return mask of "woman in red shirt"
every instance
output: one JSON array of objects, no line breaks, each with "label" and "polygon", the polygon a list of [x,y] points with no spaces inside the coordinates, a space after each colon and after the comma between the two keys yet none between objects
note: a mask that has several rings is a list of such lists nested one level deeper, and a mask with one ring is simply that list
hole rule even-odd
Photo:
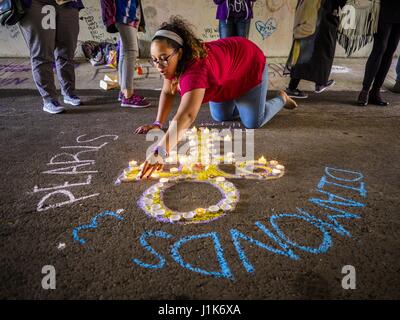
[{"label": "woman in red shirt", "polygon": [[161,92],[157,118],[153,124],[142,126],[136,129],[136,133],[146,133],[153,128],[161,128],[171,110],[177,91],[181,96],[181,102],[168,130],[154,151],[147,160],[143,169],[141,177],[150,177],[153,171],[157,169],[162,161],[159,157],[165,157],[178,143],[186,131],[194,121],[202,104],[209,102],[211,115],[215,121],[232,121],[240,119],[244,126],[250,129],[259,128],[266,124],[271,118],[283,108],[293,109],[298,105],[282,91],[273,99],[266,101],[268,78],[268,70],[264,54],[255,44],[245,38],[234,37],[203,43],[196,37],[186,22],[177,17],[172,17],[169,23],[164,23],[154,35],[151,46],[151,54],[154,65],[164,77],[163,87]]}]

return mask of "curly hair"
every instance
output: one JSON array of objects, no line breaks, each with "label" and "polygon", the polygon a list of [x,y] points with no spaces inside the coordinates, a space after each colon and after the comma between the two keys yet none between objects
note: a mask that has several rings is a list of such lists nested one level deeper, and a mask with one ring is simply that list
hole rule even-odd
[{"label": "curly hair", "polygon": [[188,62],[199,59],[207,57],[207,52],[206,48],[201,40],[197,38],[193,30],[192,29],[192,25],[181,17],[179,16],[171,16],[168,22],[164,22],[160,27],[159,30],[166,30],[174,32],[180,36],[183,40],[183,47],[175,41],[166,37],[158,36],[153,39],[153,41],[158,40],[165,40],[171,48],[177,50],[183,48],[182,57],[178,63],[177,69],[175,74],[176,80],[172,89],[174,93],[180,77],[184,71],[186,66]]}]

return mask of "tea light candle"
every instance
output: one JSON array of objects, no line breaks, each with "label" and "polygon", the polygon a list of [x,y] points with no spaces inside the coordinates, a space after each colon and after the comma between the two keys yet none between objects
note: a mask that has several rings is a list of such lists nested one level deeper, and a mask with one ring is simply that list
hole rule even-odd
[{"label": "tea light candle", "polygon": [[192,139],[189,143],[190,148],[191,147],[193,147],[197,146],[197,141],[193,140]]},{"label": "tea light candle", "polygon": [[262,164],[266,164],[267,162],[267,161],[264,157],[263,155],[262,157],[258,159],[258,162]]},{"label": "tea light candle", "polygon": [[179,169],[175,167],[171,168],[170,169],[170,173],[175,174],[177,174],[179,171]]},{"label": "tea light candle", "polygon": [[277,164],[276,169],[283,170],[285,167],[282,165],[278,165]]},{"label": "tea light candle", "polygon": [[222,204],[221,207],[222,210],[227,211],[232,209],[232,206],[228,204]]},{"label": "tea light candle", "polygon": [[158,210],[154,211],[154,215],[157,216],[161,216],[165,214],[165,210],[163,209]]},{"label": "tea light candle", "polygon": [[223,177],[217,177],[216,180],[218,182],[224,182],[225,180],[225,178]]},{"label": "tea light candle", "polygon": [[152,212],[155,212],[161,209],[161,205],[159,204],[155,204],[151,206],[150,209]]},{"label": "tea light candle", "polygon": [[170,220],[171,222],[175,222],[181,220],[181,215],[175,214],[174,214],[170,216]]},{"label": "tea light candle", "polygon": [[206,211],[204,208],[198,208],[195,210],[196,214],[197,215],[201,215],[207,212]]},{"label": "tea light candle", "polygon": [[169,181],[169,179],[167,178],[162,178],[158,181],[163,184],[170,182]]},{"label": "tea light candle", "polygon": [[273,169],[272,172],[273,175],[277,175],[281,173],[281,170],[277,169]]},{"label": "tea light candle", "polygon": [[219,211],[221,209],[216,205],[212,205],[214,206],[210,206],[208,210],[209,210],[209,211],[214,213]]},{"label": "tea light candle", "polygon": [[183,218],[187,219],[188,220],[193,219],[195,217],[196,213],[192,211],[188,212],[183,213]]},{"label": "tea light candle", "polygon": [[270,163],[270,165],[274,165],[272,166],[278,165],[278,161],[274,160],[271,160]]},{"label": "tea light candle", "polygon": [[129,166],[134,167],[136,167],[138,163],[136,162],[138,161],[133,160],[129,162]]}]

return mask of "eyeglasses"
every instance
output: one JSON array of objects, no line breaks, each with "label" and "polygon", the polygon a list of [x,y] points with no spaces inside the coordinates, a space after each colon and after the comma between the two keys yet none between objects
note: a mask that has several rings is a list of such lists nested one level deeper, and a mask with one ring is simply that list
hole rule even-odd
[{"label": "eyeglasses", "polygon": [[167,67],[169,62],[168,60],[177,53],[177,50],[174,50],[173,53],[166,57],[162,59],[150,59],[150,62],[156,67],[158,65],[160,65],[162,67]]}]

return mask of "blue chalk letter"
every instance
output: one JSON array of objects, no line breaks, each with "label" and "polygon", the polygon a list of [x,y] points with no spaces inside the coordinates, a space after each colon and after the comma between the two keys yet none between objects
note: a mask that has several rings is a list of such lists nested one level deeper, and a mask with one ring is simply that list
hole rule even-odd
[{"label": "blue chalk letter", "polygon": [[[172,246],[171,250],[171,254],[175,261],[183,267],[188,269],[191,271],[199,273],[204,275],[208,275],[218,277],[233,278],[231,271],[224,257],[223,251],[218,234],[215,231],[210,233],[190,236],[185,237],[178,241]],[[221,269],[220,271],[210,271],[195,267],[184,261],[182,257],[179,252],[180,247],[187,242],[203,238],[210,238],[214,241],[214,246],[217,256],[218,261]]]}]

